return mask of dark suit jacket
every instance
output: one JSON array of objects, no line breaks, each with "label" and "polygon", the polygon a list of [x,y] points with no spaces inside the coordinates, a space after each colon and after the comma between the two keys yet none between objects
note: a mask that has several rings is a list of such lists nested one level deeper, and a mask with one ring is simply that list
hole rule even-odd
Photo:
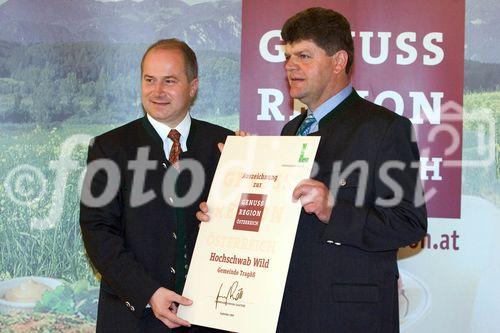
[{"label": "dark suit jacket", "polygon": [[[161,286],[173,290],[175,281],[176,247],[177,218],[184,218],[188,259],[189,261],[197,234],[198,224],[195,215],[199,202],[206,199],[220,154],[217,146],[217,142],[224,142],[227,135],[233,134],[229,130],[193,118],[187,143],[188,151],[181,154],[180,159],[194,159],[202,164],[206,173],[201,195],[192,205],[185,208],[174,208],[162,193],[162,184],[170,164],[164,154],[162,141],[148,120],[144,117],[95,138],[89,148],[88,163],[101,159],[109,159],[117,165],[120,176],[109,180],[119,181],[118,193],[104,207],[90,207],[82,202],[80,212],[80,223],[85,247],[90,260],[102,276],[98,311],[97,332],[170,332],[168,328],[155,318],[150,309],[145,309],[153,293]],[[155,169],[147,171],[143,188],[133,190],[144,192],[153,191],[155,198],[145,204],[134,207],[130,199],[132,191],[134,173],[130,168],[130,161],[137,159],[138,147],[147,147],[149,151],[149,159],[156,163]],[[101,195],[107,185],[108,175],[101,169],[90,179],[91,173],[87,173],[84,189],[89,186],[94,197]],[[176,185],[180,198],[184,195],[191,185],[191,175],[187,171],[180,174]],[[172,188],[175,184],[165,183]]]},{"label": "dark suit jacket", "polygon": [[[415,192],[420,190],[418,170],[412,162],[419,162],[418,146],[412,140],[412,127],[409,120],[361,98],[354,90],[342,103],[320,121],[318,132],[310,134],[322,136],[316,158],[320,171],[314,178],[323,182],[334,192],[335,203],[329,224],[321,223],[314,214],[301,213],[278,325],[278,332],[388,333],[399,331],[397,282],[398,270],[396,261],[398,248],[417,242],[425,235],[427,226],[425,205],[417,206],[414,202]],[[403,164],[389,172],[390,177],[401,186],[402,200],[393,207],[385,207],[375,202],[377,198],[391,199],[394,194],[393,190],[380,179],[379,172],[386,161],[399,161]],[[294,135],[305,116],[304,114],[287,123],[282,131],[282,135]],[[335,171],[334,162],[340,171],[345,171],[348,166],[357,161],[366,166],[366,174],[358,168],[348,175],[339,176]],[[366,190],[361,205],[355,206],[356,191],[364,185]]]}]

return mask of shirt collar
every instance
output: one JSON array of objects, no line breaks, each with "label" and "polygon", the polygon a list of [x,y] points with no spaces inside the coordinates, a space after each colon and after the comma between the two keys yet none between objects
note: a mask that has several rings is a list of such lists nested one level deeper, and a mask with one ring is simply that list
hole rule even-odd
[{"label": "shirt collar", "polygon": [[[187,112],[185,118],[174,128],[181,134],[180,141],[182,151],[187,151],[187,139],[189,135],[191,124],[191,119],[190,114],[191,113]],[[161,138],[165,144],[166,140],[170,141],[167,136],[172,128],[171,128],[165,124],[160,122],[152,117],[147,113],[147,118],[158,134]]]},{"label": "shirt collar", "polygon": [[318,124],[320,120],[334,109],[351,94],[353,88],[350,82],[346,87],[330,98],[323,103],[314,110],[308,109],[308,114],[313,113],[314,116]]}]

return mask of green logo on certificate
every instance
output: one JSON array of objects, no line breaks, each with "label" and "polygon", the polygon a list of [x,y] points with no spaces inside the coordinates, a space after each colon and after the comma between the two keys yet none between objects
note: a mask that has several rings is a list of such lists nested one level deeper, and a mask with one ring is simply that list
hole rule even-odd
[{"label": "green logo on certificate", "polygon": [[307,147],[307,143],[304,143],[302,146],[302,148],[300,156],[298,162],[300,163],[304,163],[308,162],[309,158],[305,157],[304,154],[305,156],[305,151]]}]

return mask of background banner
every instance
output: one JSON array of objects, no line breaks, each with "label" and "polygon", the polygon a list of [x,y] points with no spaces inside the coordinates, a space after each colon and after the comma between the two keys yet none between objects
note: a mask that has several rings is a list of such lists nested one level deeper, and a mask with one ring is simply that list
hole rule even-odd
[{"label": "background banner", "polygon": [[448,0],[423,4],[409,1],[399,1],[395,3],[381,1],[368,7],[366,1],[282,1],[243,1],[242,30],[241,85],[241,108],[240,127],[253,133],[266,134],[278,134],[285,123],[299,113],[306,106],[289,98],[284,65],[284,55],[281,47],[280,32],[281,26],[288,17],[308,6],[323,6],[340,12],[350,20],[355,47],[353,86],[362,97],[384,106],[410,119],[417,131],[417,139],[421,153],[421,176],[428,196],[427,205],[429,217],[460,218],[463,70],[465,1]]}]

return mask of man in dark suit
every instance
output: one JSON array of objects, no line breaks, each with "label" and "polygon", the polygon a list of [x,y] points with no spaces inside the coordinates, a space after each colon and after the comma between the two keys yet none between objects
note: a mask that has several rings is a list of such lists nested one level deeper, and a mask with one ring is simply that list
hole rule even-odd
[{"label": "man in dark suit", "polygon": [[[308,106],[308,110],[285,125],[281,135],[320,135],[321,139],[315,161],[319,168],[315,176],[299,183],[293,193],[293,200],[300,200],[303,207],[300,217],[278,324],[278,332],[386,333],[399,331],[397,282],[398,278],[397,257],[398,248],[416,242],[425,236],[427,225],[425,204],[418,202],[421,195],[418,170],[419,154],[417,144],[413,141],[412,128],[409,120],[361,98],[351,86],[350,79],[354,50],[349,21],[344,16],[332,10],[321,8],[310,8],[295,15],[287,20],[282,29],[282,37],[285,43],[286,69],[291,97],[299,99]],[[201,221],[208,221],[207,206],[203,202],[197,215]]]},{"label": "man in dark suit", "polygon": [[196,56],[188,45],[175,38],[154,43],[144,54],[141,65],[142,89],[142,106],[146,113],[144,117],[95,138],[89,147],[87,172],[82,192],[80,223],[86,251],[93,264],[102,277],[98,309],[97,332],[167,332],[182,325],[185,331],[190,324],[176,316],[178,304],[190,305],[191,301],[181,296],[188,265],[198,230],[198,222],[194,217],[199,200],[206,199],[220,153],[217,144],[233,133],[221,127],[191,118],[189,110],[198,90],[198,72]]},{"label": "man in dark suit", "polygon": [[412,127],[409,120],[359,97],[350,84],[350,76],[354,53],[350,25],[346,18],[335,11],[321,8],[310,8],[295,15],[287,20],[282,29],[282,36],[285,44],[286,68],[291,98],[298,98],[308,106],[308,111],[285,125],[281,135],[321,135],[321,140],[316,159],[320,170],[313,179],[304,180],[294,189],[294,199],[301,201],[303,208],[300,218],[281,311],[278,331],[285,332],[399,332],[396,250],[424,238],[427,225],[425,204],[418,202],[420,192],[418,167],[419,157],[418,147],[413,140]]}]

